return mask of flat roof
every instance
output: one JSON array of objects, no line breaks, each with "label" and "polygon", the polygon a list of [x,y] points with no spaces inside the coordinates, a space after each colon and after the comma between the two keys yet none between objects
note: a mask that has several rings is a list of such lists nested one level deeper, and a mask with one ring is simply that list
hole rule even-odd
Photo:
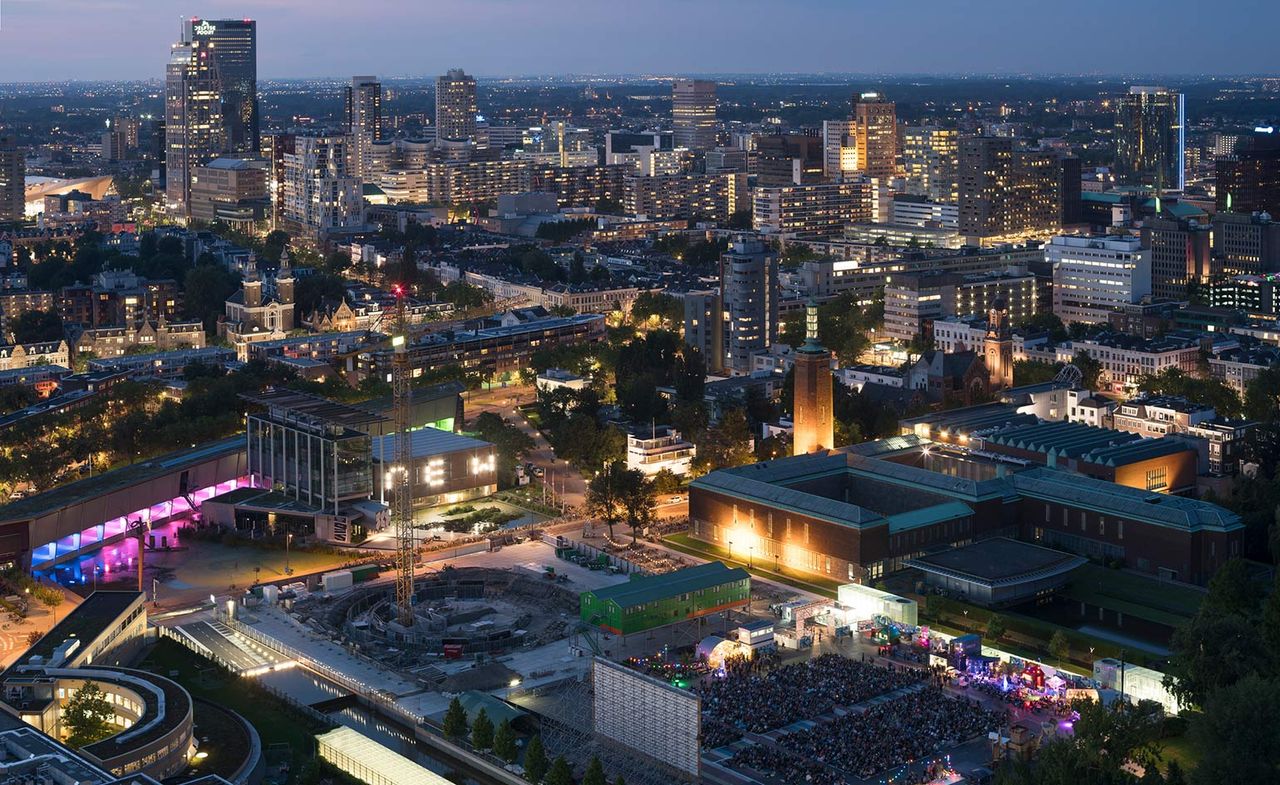
[{"label": "flat roof", "polygon": [[[321,757],[326,758],[324,750],[328,749],[345,759],[358,762],[368,772],[360,779],[377,782],[415,783],[413,785],[451,785],[450,781],[380,743],[348,727],[340,727],[316,736]],[[342,762],[328,759],[341,770],[347,771]]]},{"label": "flat roof", "polygon": [[173,471],[244,451],[246,438],[241,434],[193,448],[173,452],[145,461],[109,471],[99,475],[75,481],[0,507],[0,523],[32,519],[125,488],[140,484]]},{"label": "flat roof", "polygon": [[296,512],[310,515],[321,511],[317,508],[306,504],[284,494],[260,488],[239,488],[208,499],[205,503],[213,502],[286,512]]},{"label": "flat roof", "polygon": [[624,608],[664,599],[672,596],[749,578],[748,572],[741,567],[730,568],[717,560],[689,567],[666,574],[634,577],[628,582],[584,592],[593,595],[601,602],[610,601]]},{"label": "flat roof", "polygon": [[103,633],[109,625],[144,595],[136,591],[112,591],[98,590],[69,612],[58,624],[27,650],[9,667],[9,672],[20,666],[28,664],[32,656],[41,655],[47,664],[49,658],[66,640],[74,638],[82,641],[82,647]]},{"label": "flat roof", "polygon": [[[462,451],[492,448],[492,444],[486,441],[427,426],[411,431],[411,448],[413,459]],[[390,460],[395,453],[395,433],[373,437],[372,451],[375,460]]]},{"label": "flat roof", "polygon": [[907,564],[928,572],[955,577],[986,585],[1009,584],[1042,578],[1072,570],[1088,562],[1083,557],[1007,538],[1000,537],[980,541],[934,554],[913,558]]}]

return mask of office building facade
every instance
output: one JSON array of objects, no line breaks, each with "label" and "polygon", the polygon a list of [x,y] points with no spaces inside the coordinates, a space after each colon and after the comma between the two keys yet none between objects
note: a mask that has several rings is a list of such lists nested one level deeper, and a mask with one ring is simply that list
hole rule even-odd
[{"label": "office building facade", "polygon": [[877,93],[867,92],[856,96],[853,103],[853,130],[857,161],[856,170],[868,176],[883,180],[895,176],[897,169],[896,163],[898,142],[896,112],[896,105]]},{"label": "office building facade", "polygon": [[691,79],[676,79],[672,86],[672,124],[675,146],[703,152],[716,147],[716,118],[717,108],[716,83],[712,81]]},{"label": "office building facade", "polygon": [[1065,323],[1104,324],[1109,322],[1110,314],[1118,308],[1137,302],[1151,293],[1151,256],[1138,237],[1057,236],[1045,248],[1045,258],[1053,267],[1054,312]]},{"label": "office building facade", "polygon": [[848,225],[869,220],[871,187],[867,179],[861,177],[844,182],[776,187],[763,187],[754,189],[752,203],[754,227],[759,231],[777,234],[789,239],[813,239],[840,236]]},{"label": "office building facade", "polygon": [[1182,190],[1185,186],[1185,101],[1183,95],[1164,87],[1148,86],[1134,86],[1119,99],[1116,126],[1116,170],[1121,181],[1128,184],[1158,189]]},{"label": "office building facade", "polygon": [[1212,219],[1213,235],[1213,255],[1222,272],[1228,275],[1260,274],[1280,271],[1280,223],[1273,221],[1267,213],[1247,214],[1229,212],[1216,214]]},{"label": "office building facade", "polygon": [[1280,211],[1280,132],[1257,132],[1243,139],[1240,144],[1218,158],[1215,163],[1217,177],[1216,190],[1216,204],[1218,212],[1267,212],[1274,215]]},{"label": "office building facade", "polygon": [[1212,254],[1211,225],[1191,219],[1180,219],[1169,216],[1157,216],[1143,221],[1142,244],[1150,249],[1151,259],[1152,293],[1155,298],[1177,300],[1188,299],[1196,288],[1207,287],[1220,273],[1222,265],[1216,265]]},{"label": "office building facade", "polygon": [[958,201],[958,134],[956,130],[930,126],[912,126],[904,128],[902,136],[902,158],[908,193],[941,203],[954,204]]},{"label": "office building facade", "polygon": [[720,297],[723,321],[724,369],[736,375],[749,374],[752,368],[752,353],[768,349],[777,337],[780,298],[777,257],[760,241],[740,238],[734,240],[720,262]]}]

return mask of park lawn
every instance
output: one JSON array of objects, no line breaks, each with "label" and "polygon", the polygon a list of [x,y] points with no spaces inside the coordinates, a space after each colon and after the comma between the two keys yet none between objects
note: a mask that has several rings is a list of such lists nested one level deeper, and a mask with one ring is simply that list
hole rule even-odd
[{"label": "park lawn", "polygon": [[[161,638],[138,667],[173,679],[195,696],[216,703],[241,715],[258,731],[264,749],[275,743],[287,744],[294,756],[293,771],[300,771],[303,763],[311,758],[315,733],[325,731],[312,720],[294,711],[261,690],[250,688],[250,680],[234,676],[212,662],[169,640]],[[169,676],[175,670],[177,676]]]},{"label": "park lawn", "polygon": [[1188,736],[1184,733],[1183,735],[1162,739],[1160,743],[1162,747],[1160,762],[1162,769],[1166,770],[1170,762],[1176,761],[1184,774],[1189,774],[1199,763],[1199,753],[1192,744]]},{"label": "park lawn", "polygon": [[1066,597],[1171,627],[1178,627],[1195,615],[1205,595],[1204,591],[1189,586],[1148,578],[1121,570],[1111,569],[1095,564],[1086,564],[1077,570],[1063,593]]}]

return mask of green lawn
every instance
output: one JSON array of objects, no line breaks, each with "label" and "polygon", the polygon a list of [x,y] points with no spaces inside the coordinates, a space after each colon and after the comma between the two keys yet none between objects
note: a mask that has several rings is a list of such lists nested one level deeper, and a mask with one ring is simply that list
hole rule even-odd
[{"label": "green lawn", "polygon": [[1191,743],[1187,735],[1183,735],[1161,740],[1162,751],[1160,758],[1162,767],[1167,768],[1168,763],[1176,761],[1184,773],[1188,773],[1198,765],[1199,755]]}]

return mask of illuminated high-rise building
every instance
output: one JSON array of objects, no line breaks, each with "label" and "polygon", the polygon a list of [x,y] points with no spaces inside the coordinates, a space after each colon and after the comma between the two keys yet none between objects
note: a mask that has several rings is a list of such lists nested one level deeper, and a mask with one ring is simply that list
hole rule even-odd
[{"label": "illuminated high-rise building", "polygon": [[953,204],[958,201],[958,135],[956,129],[947,129],[934,126],[917,126],[904,128],[902,159],[909,194],[926,197],[932,201]]},{"label": "illuminated high-rise building", "polygon": [[206,42],[202,40],[189,40],[174,44],[166,72],[165,109],[166,181],[165,203],[168,213],[178,217],[188,217],[191,178],[195,169],[219,156],[226,147],[226,135],[222,115],[221,85],[215,65]]},{"label": "illuminated high-rise building", "polygon": [[794,368],[793,413],[793,455],[801,455],[834,447],[833,394],[830,351],[821,345],[818,335],[818,309],[815,302],[811,301],[806,304],[805,324],[806,334],[804,343],[796,352]]},{"label": "illuminated high-rise building", "polygon": [[708,80],[676,79],[672,86],[672,123],[675,145],[697,151],[706,151],[716,147],[716,118],[717,110],[716,83]]},{"label": "illuminated high-rise building", "polygon": [[323,241],[329,235],[363,227],[363,206],[360,181],[349,172],[350,153],[347,148],[349,136],[340,134],[322,135],[294,137],[294,152],[283,154],[284,170],[282,222],[286,229],[313,242]]},{"label": "illuminated high-rise building", "polygon": [[1124,183],[1154,188],[1182,190],[1185,186],[1185,101],[1183,95],[1163,87],[1134,86],[1119,100],[1116,127],[1116,172]]},{"label": "illuminated high-rise building", "polygon": [[190,19],[183,23],[183,41],[202,43],[201,50],[207,52],[216,70],[220,85],[221,115],[224,128],[225,148],[222,152],[239,155],[254,155],[260,150],[260,120],[256,81],[257,74],[256,55],[256,21],[248,19],[228,19],[210,20]]},{"label": "illuminated high-rise building", "polygon": [[382,86],[375,76],[356,76],[346,89],[345,108],[347,131],[352,137],[351,151],[353,173],[368,182],[371,178],[373,144],[382,138],[382,117],[381,112]]},{"label": "illuminated high-rise building", "polygon": [[869,92],[858,95],[853,102],[854,145],[857,150],[857,171],[873,178],[888,179],[896,174],[897,140],[896,104],[885,100],[879,93]]},{"label": "illuminated high-rise building", "polygon": [[474,141],[476,137],[478,107],[476,93],[476,80],[461,69],[452,69],[436,79],[436,138],[439,143],[448,140],[459,140]]},{"label": "illuminated high-rise building", "polygon": [[0,221],[18,221],[24,217],[25,201],[25,158],[23,150],[18,146],[15,137],[0,135]]},{"label": "illuminated high-rise building", "polygon": [[1245,213],[1264,212],[1280,216],[1280,134],[1272,130],[1260,130],[1254,134],[1237,139],[1226,156],[1220,157],[1215,162],[1217,175],[1216,204],[1218,212],[1238,212]]},{"label": "illuminated high-rise building", "polygon": [[856,148],[854,144],[854,124],[852,120],[824,120],[822,127],[822,137],[824,160],[824,175],[828,180],[837,181],[856,174],[857,162]]},{"label": "illuminated high-rise building", "polygon": [[1020,149],[1012,138],[984,136],[961,138],[958,151],[959,229],[972,245],[1038,238],[1043,239],[1057,232],[1062,223],[1063,187],[1063,159],[1056,152]]}]

